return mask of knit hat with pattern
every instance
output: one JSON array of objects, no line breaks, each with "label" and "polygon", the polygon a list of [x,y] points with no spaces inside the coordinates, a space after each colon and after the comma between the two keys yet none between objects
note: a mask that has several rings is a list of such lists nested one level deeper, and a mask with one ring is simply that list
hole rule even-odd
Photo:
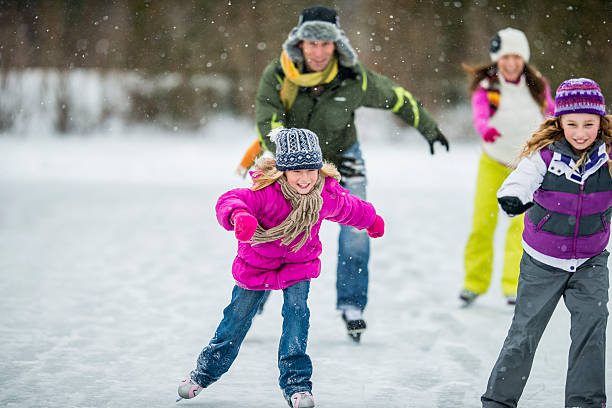
[{"label": "knit hat with pattern", "polygon": [[597,83],[591,79],[585,78],[579,78],[577,79],[570,79],[563,82],[557,89],[555,97],[555,108],[554,115],[558,117],[565,114],[580,113],[586,113],[606,116],[606,109],[603,95]]},{"label": "knit hat with pattern", "polygon": [[319,169],[323,167],[322,154],[317,135],[313,132],[307,129],[293,128],[288,129],[284,128],[278,128],[272,130],[269,134],[270,140],[276,144],[276,168],[281,171],[292,170]]}]

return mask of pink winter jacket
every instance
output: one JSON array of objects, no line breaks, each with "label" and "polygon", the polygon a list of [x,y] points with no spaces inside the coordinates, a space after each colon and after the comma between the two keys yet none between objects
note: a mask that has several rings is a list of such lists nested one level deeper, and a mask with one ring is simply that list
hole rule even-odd
[{"label": "pink winter jacket", "polygon": [[[321,269],[320,255],[322,251],[322,245],[318,236],[322,220],[326,219],[361,229],[371,226],[375,221],[376,213],[372,204],[361,200],[342,187],[332,177],[326,177],[322,193],[323,203],[318,222],[312,227],[311,236],[297,252],[292,252],[290,248],[295,244],[299,243],[303,235],[298,236],[289,246],[281,245],[281,240],[258,244],[239,242],[237,255],[233,263],[232,272],[238,286],[251,290],[284,289],[297,282],[318,277]],[[275,183],[258,191],[242,188],[231,190],[221,196],[216,204],[216,212],[219,223],[227,230],[234,230],[230,220],[233,210],[244,209],[253,215],[264,229],[269,229],[281,223],[292,210],[291,204],[283,195],[279,183]]]}]

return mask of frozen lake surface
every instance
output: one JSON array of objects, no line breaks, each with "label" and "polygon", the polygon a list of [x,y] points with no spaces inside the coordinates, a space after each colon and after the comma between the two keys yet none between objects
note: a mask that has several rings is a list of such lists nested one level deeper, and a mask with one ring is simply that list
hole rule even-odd
[{"label": "frozen lake surface", "polygon": [[[193,368],[197,355],[211,337],[230,298],[233,281],[229,270],[237,247],[233,234],[218,226],[213,210],[218,196],[228,189],[249,184],[231,172],[249,141],[248,137],[116,137],[23,139],[10,137],[0,138],[0,342],[0,405],[7,407],[174,407],[177,383]],[[372,242],[370,300],[365,316],[369,326],[359,346],[349,341],[335,305],[336,224],[324,223],[321,236],[324,246],[322,275],[310,287],[311,326],[308,351],[314,363],[313,391],[318,407],[477,407],[513,314],[500,295],[500,256],[495,257],[496,272],[490,290],[469,309],[459,309],[457,298],[463,279],[463,251],[469,231],[479,148],[476,144],[453,145],[450,152],[430,156],[424,141],[394,144],[363,143],[369,174],[369,198],[386,220],[386,236]],[[195,407],[287,407],[278,388],[277,349],[281,325],[281,295],[273,293],[263,315],[257,316],[233,367],[222,379],[195,398],[177,405]],[[562,301],[543,337],[520,405],[527,407],[563,406],[570,319]],[[502,247],[501,234],[496,235],[497,256]],[[508,221],[500,219],[500,228],[505,230]]]}]

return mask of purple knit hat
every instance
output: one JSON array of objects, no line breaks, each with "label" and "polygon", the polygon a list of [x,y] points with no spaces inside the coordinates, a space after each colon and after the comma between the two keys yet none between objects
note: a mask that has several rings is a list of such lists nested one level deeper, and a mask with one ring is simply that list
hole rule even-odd
[{"label": "purple knit hat", "polygon": [[606,110],[604,98],[598,84],[593,80],[586,78],[579,78],[577,79],[570,79],[563,82],[557,89],[555,97],[555,107],[554,116],[558,117],[565,114],[580,113],[586,113],[606,116]]}]

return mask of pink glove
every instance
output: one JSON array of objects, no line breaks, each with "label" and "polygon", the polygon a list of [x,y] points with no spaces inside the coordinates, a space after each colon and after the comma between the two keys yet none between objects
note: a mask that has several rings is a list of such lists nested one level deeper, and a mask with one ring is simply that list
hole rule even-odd
[{"label": "pink glove", "polygon": [[370,237],[375,238],[382,237],[384,234],[384,220],[378,214],[373,224],[369,227],[367,228],[367,232]]},{"label": "pink glove", "polygon": [[492,143],[494,142],[496,138],[500,137],[501,135],[496,128],[489,128],[485,134],[483,136],[483,140],[488,143]]},{"label": "pink glove", "polygon": [[235,210],[232,215],[232,219],[234,226],[234,230],[236,238],[240,241],[249,241],[253,236],[256,230],[258,223],[257,219],[251,214],[244,210]]}]

